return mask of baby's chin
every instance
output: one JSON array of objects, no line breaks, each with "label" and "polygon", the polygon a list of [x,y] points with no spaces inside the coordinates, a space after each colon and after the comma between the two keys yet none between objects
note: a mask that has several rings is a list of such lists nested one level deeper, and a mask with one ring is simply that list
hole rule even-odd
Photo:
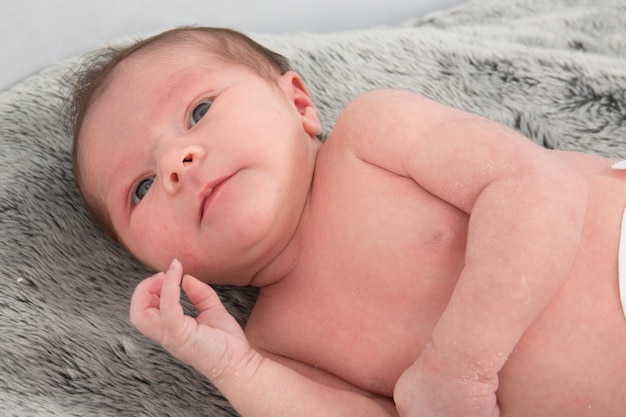
[{"label": "baby's chin", "polygon": [[174,258],[170,259],[169,261],[165,260],[160,260],[160,261],[152,259],[143,259],[142,257],[138,256],[129,250],[132,256],[147,270],[152,273],[164,272],[168,269],[171,262]]}]

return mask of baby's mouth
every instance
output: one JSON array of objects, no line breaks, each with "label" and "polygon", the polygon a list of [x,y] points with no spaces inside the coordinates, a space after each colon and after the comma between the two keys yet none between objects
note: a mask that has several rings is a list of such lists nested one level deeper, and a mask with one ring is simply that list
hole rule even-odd
[{"label": "baby's mouth", "polygon": [[217,193],[224,183],[235,174],[229,176],[221,178],[218,180],[209,184],[205,187],[200,195],[200,211],[199,216],[201,222],[206,212],[211,205]]},{"label": "baby's mouth", "polygon": [[213,191],[215,187],[211,187],[207,189],[202,193],[203,196],[201,200],[200,209],[200,221],[202,221],[204,214],[207,209],[207,207],[210,203],[210,198],[213,193]]}]

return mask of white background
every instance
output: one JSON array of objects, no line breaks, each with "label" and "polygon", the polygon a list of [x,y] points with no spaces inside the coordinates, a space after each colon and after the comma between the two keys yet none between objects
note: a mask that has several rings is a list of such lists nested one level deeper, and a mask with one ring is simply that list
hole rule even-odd
[{"label": "white background", "polygon": [[465,0],[182,0],[0,0],[0,91],[59,59],[79,54],[123,36],[154,32],[180,25],[192,24],[229,27],[250,33],[324,32],[366,28],[383,24],[393,24],[439,9],[448,8]]}]

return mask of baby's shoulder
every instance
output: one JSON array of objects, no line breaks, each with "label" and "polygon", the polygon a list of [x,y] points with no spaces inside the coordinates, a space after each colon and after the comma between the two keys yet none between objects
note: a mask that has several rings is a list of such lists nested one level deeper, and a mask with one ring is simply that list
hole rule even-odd
[{"label": "baby's shoulder", "polygon": [[428,141],[438,130],[436,125],[447,125],[446,121],[459,117],[459,111],[412,92],[398,89],[377,89],[362,94],[349,103],[339,117],[327,140],[327,151],[343,150],[359,159],[382,167],[399,160],[400,156],[410,151],[418,141]]},{"label": "baby's shoulder", "polygon": [[336,144],[352,144],[356,141],[370,140],[380,132],[383,132],[393,121],[389,119],[389,115],[393,113],[393,107],[406,101],[408,96],[417,96],[407,91],[391,89],[379,89],[366,92],[358,96],[349,103],[343,110],[337,120],[329,137]]},{"label": "baby's shoulder", "polygon": [[337,125],[343,125],[350,127],[357,123],[361,124],[375,124],[388,123],[384,117],[406,111],[412,111],[421,106],[427,106],[429,100],[424,97],[410,91],[397,89],[376,89],[364,93],[358,96],[345,107],[338,120]]},{"label": "baby's shoulder", "polygon": [[347,105],[339,117],[331,135],[336,137],[340,140],[345,139],[370,142],[380,140],[387,142],[390,134],[409,134],[414,135],[429,130],[433,125],[441,123],[452,118],[458,118],[463,112],[432,100],[410,91],[398,89],[376,89],[364,93],[357,97]]}]

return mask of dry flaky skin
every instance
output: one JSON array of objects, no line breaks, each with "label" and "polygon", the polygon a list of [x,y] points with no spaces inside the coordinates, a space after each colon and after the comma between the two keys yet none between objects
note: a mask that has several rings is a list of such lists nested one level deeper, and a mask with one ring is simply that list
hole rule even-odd
[{"label": "dry flaky skin", "polygon": [[[0,250],[1,256],[0,319],[0,415],[116,416],[230,416],[234,413],[211,385],[136,332],[128,322],[128,305],[133,288],[147,273],[94,227],[83,209],[70,172],[70,134],[65,132],[60,114],[62,77],[76,59],[57,64],[0,94]],[[259,41],[291,58],[295,67],[303,74],[318,104],[328,133],[341,109],[358,94],[375,87],[405,87],[442,102],[491,118],[518,129],[546,147],[583,150],[618,158],[626,157],[626,97],[626,13],[622,1],[587,2],[519,0],[475,2],[400,26],[347,33],[323,35],[256,36]],[[227,289],[221,293],[232,312],[243,321],[255,295]]]}]

